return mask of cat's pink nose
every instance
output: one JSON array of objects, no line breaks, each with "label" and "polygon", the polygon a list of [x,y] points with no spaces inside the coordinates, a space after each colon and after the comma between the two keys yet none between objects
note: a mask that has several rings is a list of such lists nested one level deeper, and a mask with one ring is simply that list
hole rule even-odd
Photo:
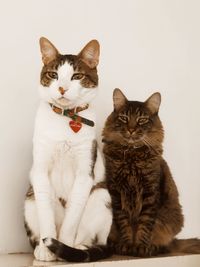
[{"label": "cat's pink nose", "polygon": [[59,87],[59,89],[58,89],[62,96],[63,95],[64,95],[66,91],[63,87]]}]

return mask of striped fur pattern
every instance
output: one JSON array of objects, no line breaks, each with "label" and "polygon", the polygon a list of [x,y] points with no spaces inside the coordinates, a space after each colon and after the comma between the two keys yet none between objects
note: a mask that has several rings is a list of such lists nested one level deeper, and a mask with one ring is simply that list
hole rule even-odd
[{"label": "striped fur pattern", "polygon": [[[156,255],[160,253],[169,252],[175,250],[180,252],[179,241],[175,242],[174,237],[180,232],[183,225],[183,219],[182,210],[179,202],[178,191],[168,166],[162,155],[163,150],[162,145],[164,134],[163,127],[158,115],[161,98],[160,94],[156,93],[149,97],[145,102],[129,101],[119,89],[115,89],[113,96],[114,102],[114,110],[107,119],[103,133],[104,148],[103,150],[105,157],[107,185],[112,199],[113,217],[113,222],[110,234],[109,233],[108,243],[117,254],[144,257]],[[199,241],[193,241],[193,245],[196,244],[198,248],[194,252],[200,252]],[[189,248],[184,251],[193,251]]]}]

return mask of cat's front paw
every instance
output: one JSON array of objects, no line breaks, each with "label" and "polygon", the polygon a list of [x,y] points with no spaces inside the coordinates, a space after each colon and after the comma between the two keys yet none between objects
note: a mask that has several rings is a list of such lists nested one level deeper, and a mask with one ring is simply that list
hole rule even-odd
[{"label": "cat's front paw", "polygon": [[41,243],[37,246],[36,247],[34,251],[34,255],[36,259],[36,260],[43,261],[56,261],[56,256],[43,244]]},{"label": "cat's front paw", "polygon": [[121,243],[121,242],[117,244],[115,244],[115,249],[114,249],[116,253],[120,255],[124,255],[128,256],[128,255],[132,256],[133,252],[133,245],[131,244],[125,243],[127,242]]},{"label": "cat's front paw", "polygon": [[151,250],[150,246],[144,245],[145,244],[140,244],[135,246],[134,245],[133,251],[133,255],[137,257],[148,257],[152,256]]}]

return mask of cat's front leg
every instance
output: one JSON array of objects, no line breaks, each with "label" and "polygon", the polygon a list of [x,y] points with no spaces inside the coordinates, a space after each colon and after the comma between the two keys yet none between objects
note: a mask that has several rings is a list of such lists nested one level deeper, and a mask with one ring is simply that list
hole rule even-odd
[{"label": "cat's front leg", "polygon": [[[133,255],[139,257],[148,257],[152,255],[151,246],[151,241],[152,231],[153,225],[154,223],[152,218],[145,218],[142,222],[139,219],[139,224],[136,232],[134,245],[133,248]],[[142,217],[144,218],[143,215]]]},{"label": "cat's front leg", "polygon": [[80,146],[74,150],[75,158],[75,164],[76,168],[75,179],[73,186],[68,198],[67,203],[64,220],[60,230],[59,236],[59,240],[70,246],[74,246],[74,243],[77,232],[77,229],[81,219],[83,212],[94,182],[93,179],[93,166],[94,168],[92,144],[91,142],[88,144],[84,144]]},{"label": "cat's front leg", "polygon": [[152,255],[153,251],[151,242],[152,232],[155,222],[157,214],[159,194],[159,188],[157,183],[151,181],[155,179],[153,178],[155,177],[148,178],[147,176],[146,180],[146,182],[143,186],[144,188],[142,209],[137,223],[137,230],[135,234],[134,251],[133,255],[141,257],[147,257]]},{"label": "cat's front leg", "polygon": [[84,173],[80,172],[75,181],[73,187],[72,191],[68,199],[66,211],[62,226],[60,230],[59,236],[59,240],[66,244],[70,246],[74,246],[74,243],[77,232],[78,225],[79,225],[82,214],[83,211],[92,187],[93,181],[90,175],[84,175]]},{"label": "cat's front leg", "polygon": [[39,230],[40,237],[39,244],[35,249],[34,254],[36,259],[44,261],[50,261],[55,260],[55,256],[51,253],[49,253],[48,249],[44,246],[43,242],[43,238],[48,237],[56,238],[57,234],[56,235],[56,230],[54,214],[54,199],[53,194],[48,175],[50,153],[49,155],[50,151],[42,150],[41,147],[37,149],[37,146],[34,150],[34,157],[33,166],[31,172],[31,182],[33,186],[34,193],[37,211]]},{"label": "cat's front leg", "polygon": [[48,177],[42,169],[40,169],[36,170],[36,166],[32,171],[32,182],[34,190],[35,199],[36,203],[38,219],[40,236],[39,245],[37,246],[36,247],[34,251],[34,255],[37,260],[46,261],[52,261],[56,259],[55,257],[45,246],[42,239],[46,237],[52,237],[56,238],[56,232],[54,215],[53,206],[54,204],[52,198],[51,189],[49,183]]},{"label": "cat's front leg", "polygon": [[93,181],[91,177],[85,175],[84,175],[83,171],[81,175],[81,172],[78,177],[77,177],[67,203],[67,207],[65,215],[62,226],[60,230],[59,236],[59,240],[66,244],[70,246],[74,246],[74,243],[77,231],[78,226],[86,203],[92,187]]},{"label": "cat's front leg", "polygon": [[114,226],[113,229],[112,229],[108,240],[110,244],[109,244],[114,250],[117,254],[124,255],[132,255],[133,243],[133,233],[129,215],[127,211],[123,209],[121,201],[121,194],[117,191],[113,189],[110,191],[112,199],[113,211],[113,219],[115,223],[118,230],[118,233],[114,233],[114,236],[118,235],[117,242],[116,240],[112,243],[112,237]]}]

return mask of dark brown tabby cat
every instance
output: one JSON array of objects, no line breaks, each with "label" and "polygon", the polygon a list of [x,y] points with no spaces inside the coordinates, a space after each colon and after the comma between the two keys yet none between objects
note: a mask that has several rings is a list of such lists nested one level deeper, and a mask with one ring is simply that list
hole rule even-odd
[{"label": "dark brown tabby cat", "polygon": [[111,230],[108,239],[108,245],[95,247],[84,250],[80,250],[67,246],[56,240],[53,241],[49,249],[62,259],[73,261],[93,261],[109,255],[112,253],[123,255],[129,255],[143,257],[147,257],[165,253],[173,254],[176,253],[191,253],[196,254],[200,253],[200,240],[196,239],[178,240],[173,238],[181,231],[183,224],[183,218],[182,211],[179,201],[177,188],[171,174],[168,166],[162,156],[162,145],[164,134],[163,127],[158,115],[161,98],[160,93],[155,93],[144,102],[132,101],[128,101],[119,89],[115,89],[113,94],[114,106],[114,110],[108,118],[103,132],[103,136],[106,173],[107,186],[112,199],[113,219]]},{"label": "dark brown tabby cat", "polygon": [[178,198],[178,192],[168,166],[162,156],[162,145],[164,134],[163,127],[158,115],[161,98],[160,93],[155,93],[144,102],[132,101],[128,101],[119,89],[115,89],[113,97],[114,103],[114,110],[108,118],[103,133],[103,140],[105,144],[103,150],[105,157],[107,184],[112,199],[113,213],[113,222],[111,231],[108,240],[108,244],[114,249],[115,253],[125,255],[132,255],[142,257],[157,255],[158,253],[175,251],[179,252],[200,253],[200,241],[196,239],[191,239],[186,241],[176,240],[174,238],[180,231],[183,225],[183,219],[182,210]]}]

